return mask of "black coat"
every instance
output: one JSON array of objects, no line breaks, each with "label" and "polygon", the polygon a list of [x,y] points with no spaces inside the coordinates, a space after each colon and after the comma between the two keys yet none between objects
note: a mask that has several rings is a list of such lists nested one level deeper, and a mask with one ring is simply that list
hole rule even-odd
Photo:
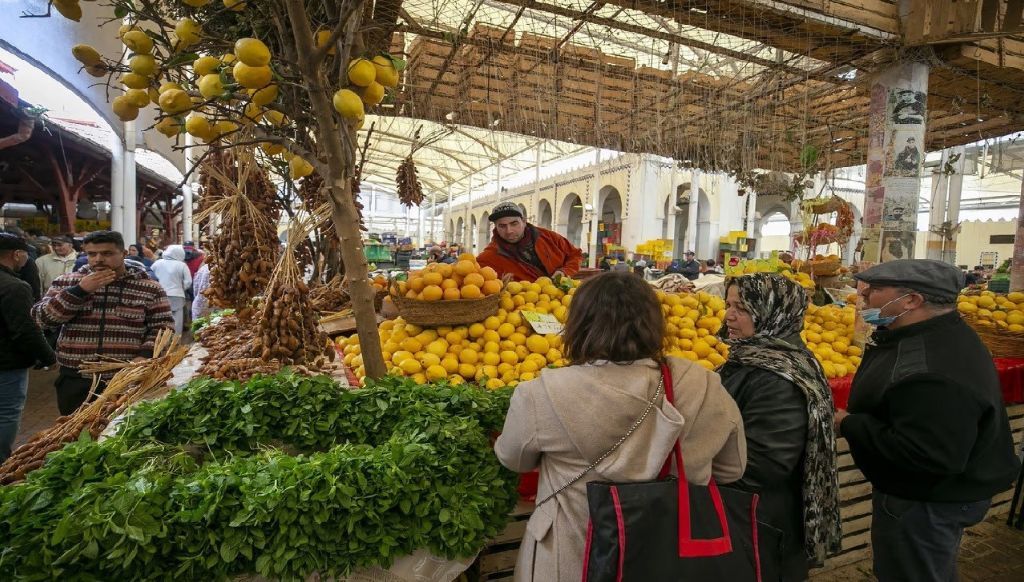
[{"label": "black coat", "polygon": [[0,370],[12,370],[29,368],[38,364],[50,365],[56,362],[56,356],[29,312],[33,304],[31,288],[12,271],[0,265]]},{"label": "black coat", "polygon": [[998,378],[990,353],[973,330],[954,311],[904,328],[877,330],[853,381],[848,410],[850,414],[841,424],[841,433],[848,441],[855,463],[877,490],[901,498],[921,501],[962,503],[986,500],[1009,488],[1019,469]]},{"label": "black coat", "polygon": [[747,466],[742,479],[730,486],[760,494],[759,509],[760,521],[782,531],[783,543],[778,561],[781,566],[781,580],[794,581],[808,579],[808,565],[804,543],[803,498],[803,466],[808,426],[807,402],[802,390],[792,382],[764,369],[727,362],[719,371],[724,385],[737,404],[743,419],[747,448]]}]

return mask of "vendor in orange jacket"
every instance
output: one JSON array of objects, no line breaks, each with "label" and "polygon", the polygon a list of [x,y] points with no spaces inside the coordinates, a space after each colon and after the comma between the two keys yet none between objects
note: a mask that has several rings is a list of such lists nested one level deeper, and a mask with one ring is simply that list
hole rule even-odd
[{"label": "vendor in orange jacket", "polygon": [[580,270],[583,252],[558,233],[527,223],[518,205],[511,202],[498,203],[491,213],[489,218],[495,225],[490,243],[477,258],[479,265],[492,267],[501,278],[511,274],[512,279],[532,281],[545,276],[550,277],[560,273],[570,277]]}]

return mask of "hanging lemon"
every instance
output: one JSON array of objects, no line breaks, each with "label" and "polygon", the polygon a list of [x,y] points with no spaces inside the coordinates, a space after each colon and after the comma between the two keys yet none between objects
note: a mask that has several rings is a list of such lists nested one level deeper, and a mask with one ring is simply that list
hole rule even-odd
[{"label": "hanging lemon", "polygon": [[194,7],[201,7],[208,4],[213,0],[182,0],[183,3],[189,6]]},{"label": "hanging lemon", "polygon": [[159,121],[154,127],[158,132],[169,138],[173,138],[179,134],[181,129],[181,124],[176,118],[170,117],[166,117]]},{"label": "hanging lemon", "polygon": [[399,74],[391,59],[382,55],[378,55],[372,59],[376,70],[376,81],[386,87],[394,88],[398,85],[399,79]]},{"label": "hanging lemon", "polygon": [[224,95],[224,87],[219,74],[214,73],[202,76],[198,83],[198,88],[201,95],[207,99],[212,99]]},{"label": "hanging lemon", "polygon": [[137,54],[148,54],[152,51],[154,44],[152,39],[144,32],[140,30],[130,30],[122,36],[123,43],[133,52]]},{"label": "hanging lemon", "polygon": [[191,18],[181,18],[176,24],[174,29],[179,41],[178,48],[184,48],[190,46],[199,42],[202,30],[199,24]]},{"label": "hanging lemon", "polygon": [[353,120],[357,120],[365,116],[362,99],[354,92],[348,89],[341,89],[334,94],[333,99],[333,105],[337,112],[347,119]]},{"label": "hanging lemon", "polygon": [[243,111],[243,121],[246,123],[257,123],[263,118],[263,107],[251,102],[246,105]]},{"label": "hanging lemon", "polygon": [[314,167],[307,161],[298,155],[292,157],[289,163],[289,174],[292,180],[296,180],[309,175],[314,171]]},{"label": "hanging lemon", "polygon": [[248,93],[251,97],[251,102],[261,106],[265,106],[273,102],[277,98],[279,91],[277,84],[271,84],[259,89],[249,89]]},{"label": "hanging lemon", "polygon": [[160,108],[165,112],[173,115],[185,112],[193,106],[192,101],[187,93],[181,90],[175,89],[171,89],[160,94],[159,104]]},{"label": "hanging lemon", "polygon": [[146,54],[140,54],[132,57],[129,61],[129,67],[133,73],[135,73],[144,77],[151,77],[157,72],[157,64],[155,59],[153,56]]},{"label": "hanging lemon", "polygon": [[375,81],[376,75],[376,70],[373,64],[369,61],[361,57],[350,62],[348,70],[348,79],[353,84],[362,87],[366,87]]},{"label": "hanging lemon", "polygon": [[267,142],[262,142],[260,145],[261,149],[269,156],[272,156],[280,154],[284,151],[284,146],[275,143]]},{"label": "hanging lemon", "polygon": [[242,38],[237,40],[234,46],[234,53],[238,60],[252,67],[268,66],[270,62],[271,54],[269,49],[263,42],[258,39],[252,38]]},{"label": "hanging lemon", "polygon": [[247,4],[247,0],[223,0],[224,6],[230,10],[238,12],[243,10]]},{"label": "hanging lemon", "polygon": [[158,88],[158,93],[161,94],[169,90],[175,89],[184,91],[184,88],[180,84],[172,82],[165,82]]},{"label": "hanging lemon", "polygon": [[210,134],[212,129],[209,120],[204,116],[196,114],[188,117],[185,123],[185,130],[191,135],[198,138],[205,138]]},{"label": "hanging lemon", "polygon": [[383,101],[385,90],[384,86],[374,81],[369,84],[363,91],[362,98],[368,105],[376,105]]},{"label": "hanging lemon", "polygon": [[132,104],[125,95],[121,95],[112,100],[111,105],[113,113],[122,121],[131,121],[137,118],[139,112],[139,108]]},{"label": "hanging lemon", "polygon": [[215,73],[222,64],[221,60],[212,56],[203,56],[193,62],[193,68],[196,74],[200,76],[203,76]]},{"label": "hanging lemon", "polygon": [[[317,32],[315,42],[317,47],[321,48],[329,41],[332,34],[331,31],[326,30],[322,30]],[[332,55],[336,54],[336,46],[332,46],[327,50],[327,54]]]},{"label": "hanging lemon", "polygon": [[86,66],[95,66],[102,63],[102,58],[99,52],[92,46],[84,44],[77,44],[72,47],[72,55],[81,63]]},{"label": "hanging lemon", "polygon": [[148,91],[144,89],[130,89],[125,92],[124,97],[133,105],[138,108],[146,107],[150,102],[150,96]]},{"label": "hanging lemon", "polygon": [[83,14],[81,7],[78,0],[53,0],[53,5],[62,16],[76,22],[80,21]]},{"label": "hanging lemon", "polygon": [[212,133],[217,137],[214,139],[218,139],[223,136],[237,131],[239,127],[238,124],[227,120],[220,120],[215,123],[212,129]]},{"label": "hanging lemon", "polygon": [[94,77],[103,77],[108,73],[108,69],[105,65],[99,64],[101,65],[97,65],[85,67],[85,71],[90,75]]},{"label": "hanging lemon", "polygon": [[149,78],[135,73],[127,73],[121,77],[121,83],[127,87],[134,89],[143,89],[149,86]]},{"label": "hanging lemon", "polygon": [[270,83],[272,79],[272,70],[267,66],[249,66],[245,62],[239,61],[234,66],[232,71],[236,82],[242,86],[251,89],[258,89],[264,87]]},{"label": "hanging lemon", "polygon": [[262,117],[272,125],[279,127],[283,127],[288,123],[288,119],[282,112],[275,110],[266,110]]}]

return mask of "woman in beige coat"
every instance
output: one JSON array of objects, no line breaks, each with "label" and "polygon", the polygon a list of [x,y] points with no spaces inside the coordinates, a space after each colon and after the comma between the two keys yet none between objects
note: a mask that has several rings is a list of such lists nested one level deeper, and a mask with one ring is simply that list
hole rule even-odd
[{"label": "woman in beige coat", "polygon": [[[537,500],[543,500],[582,471],[621,439],[646,408],[659,384],[664,322],[658,299],[647,283],[628,273],[610,271],[585,282],[574,296],[565,332],[565,347],[573,366],[545,370],[538,379],[521,384],[514,393],[504,428],[494,447],[502,464],[518,473],[540,468]],[[626,481],[655,479],[675,442],[679,440],[689,482],[705,485],[712,475],[722,484],[738,480],[744,472],[746,455],[742,421],[736,404],[724,389],[717,375],[689,361],[668,357],[675,397],[674,407],[661,397],[648,417],[622,445],[579,481],[536,508],[527,525],[515,571],[516,582],[577,582],[581,579],[588,514],[586,483],[593,480]]]}]

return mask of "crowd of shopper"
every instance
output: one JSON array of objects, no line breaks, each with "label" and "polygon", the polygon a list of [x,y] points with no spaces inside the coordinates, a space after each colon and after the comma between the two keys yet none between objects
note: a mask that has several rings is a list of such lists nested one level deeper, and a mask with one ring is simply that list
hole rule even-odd
[{"label": "crowd of shopper", "polygon": [[[976,334],[959,317],[954,301],[966,282],[960,269],[938,261],[900,260],[870,268],[856,275],[866,321],[878,326],[854,382],[848,410],[836,410],[823,369],[799,337],[809,300],[801,286],[779,275],[762,273],[729,278],[726,288],[727,310],[721,340],[730,344],[729,359],[715,372],[662,354],[663,316],[653,290],[638,277],[615,270],[587,280],[577,291],[569,311],[564,338],[570,365],[518,385],[494,451],[507,468],[521,472],[539,469],[538,504],[527,525],[515,572],[516,581],[581,580],[589,540],[587,483],[658,479],[670,449],[679,443],[689,483],[704,486],[713,476],[719,484],[759,495],[757,526],[773,534],[760,539],[758,560],[772,581],[806,581],[809,570],[842,549],[836,438],[846,436],[856,464],[874,488],[872,532],[875,577],[883,582],[956,580],[956,559],[964,529],[982,520],[995,495],[1010,488],[1020,468],[992,359]],[[660,364],[669,368],[675,400],[658,395]],[[653,401],[654,414],[640,414]]]}]

